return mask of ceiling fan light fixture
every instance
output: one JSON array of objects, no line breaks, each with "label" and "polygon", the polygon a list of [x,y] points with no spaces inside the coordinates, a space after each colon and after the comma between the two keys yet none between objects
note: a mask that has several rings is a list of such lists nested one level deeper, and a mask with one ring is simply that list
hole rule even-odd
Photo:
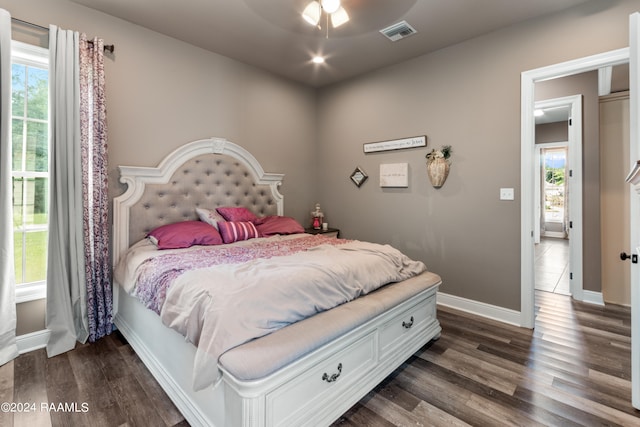
[{"label": "ceiling fan light fixture", "polygon": [[317,1],[311,1],[305,8],[302,14],[304,20],[310,24],[310,25],[317,26],[320,20],[321,14],[321,4]]},{"label": "ceiling fan light fixture", "polygon": [[333,14],[334,12],[338,11],[339,8],[341,8],[341,1],[339,0],[321,0],[321,5],[325,12],[329,14]]},{"label": "ceiling fan light fixture", "polygon": [[331,14],[331,21],[334,28],[336,28],[340,26],[349,21],[349,16],[345,9],[341,6],[337,9],[337,11]]}]

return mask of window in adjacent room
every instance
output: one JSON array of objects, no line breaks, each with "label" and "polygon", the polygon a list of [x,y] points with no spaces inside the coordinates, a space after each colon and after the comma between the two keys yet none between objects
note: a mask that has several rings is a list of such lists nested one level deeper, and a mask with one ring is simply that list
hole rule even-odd
[{"label": "window in adjacent room", "polygon": [[541,153],[543,160],[544,187],[543,191],[544,201],[544,219],[543,224],[545,236],[552,237],[566,238],[568,230],[568,220],[569,218],[567,208],[568,181],[565,179],[567,175],[567,164],[568,152],[566,146],[543,149]]},{"label": "window in adjacent room", "polygon": [[46,297],[47,240],[48,234],[49,139],[49,105],[48,50],[43,48],[13,41],[12,46],[12,169],[14,244],[16,282],[16,301],[22,302]]}]

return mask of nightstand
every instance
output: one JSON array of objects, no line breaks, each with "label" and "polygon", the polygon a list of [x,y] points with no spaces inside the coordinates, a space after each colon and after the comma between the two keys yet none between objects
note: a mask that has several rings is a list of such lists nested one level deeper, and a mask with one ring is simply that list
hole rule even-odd
[{"label": "nightstand", "polygon": [[340,230],[335,228],[329,228],[326,230],[310,228],[306,228],[304,233],[313,234],[321,234],[327,237],[329,237],[338,238]]}]

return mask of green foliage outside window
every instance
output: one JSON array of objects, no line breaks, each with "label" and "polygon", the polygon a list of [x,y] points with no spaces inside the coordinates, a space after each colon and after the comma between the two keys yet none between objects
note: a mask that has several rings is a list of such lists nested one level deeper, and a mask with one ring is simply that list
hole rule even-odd
[{"label": "green foliage outside window", "polygon": [[565,179],[565,168],[546,168],[546,174],[545,178],[546,182],[552,185],[560,186],[564,185]]},{"label": "green foliage outside window", "polygon": [[46,281],[46,268],[48,225],[48,165],[49,161],[48,122],[48,69],[16,62],[12,63],[12,151],[14,243],[16,284]]}]

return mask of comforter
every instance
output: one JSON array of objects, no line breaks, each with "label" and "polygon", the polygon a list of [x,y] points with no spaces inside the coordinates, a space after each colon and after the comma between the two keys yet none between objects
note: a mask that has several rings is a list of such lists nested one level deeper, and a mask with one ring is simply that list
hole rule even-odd
[{"label": "comforter", "polygon": [[158,251],[143,244],[133,250],[128,257],[135,263],[118,268],[116,272],[121,284],[134,283],[124,288],[137,296],[150,308],[159,312],[162,322],[180,333],[197,347],[193,383],[194,389],[200,390],[216,382],[219,378],[217,360],[225,351],[293,323],[357,298],[389,283],[401,281],[426,271],[426,266],[421,262],[412,260],[390,246],[358,241],[351,241],[302,234],[293,236],[277,236],[231,245],[191,248],[179,256],[176,251]]}]

